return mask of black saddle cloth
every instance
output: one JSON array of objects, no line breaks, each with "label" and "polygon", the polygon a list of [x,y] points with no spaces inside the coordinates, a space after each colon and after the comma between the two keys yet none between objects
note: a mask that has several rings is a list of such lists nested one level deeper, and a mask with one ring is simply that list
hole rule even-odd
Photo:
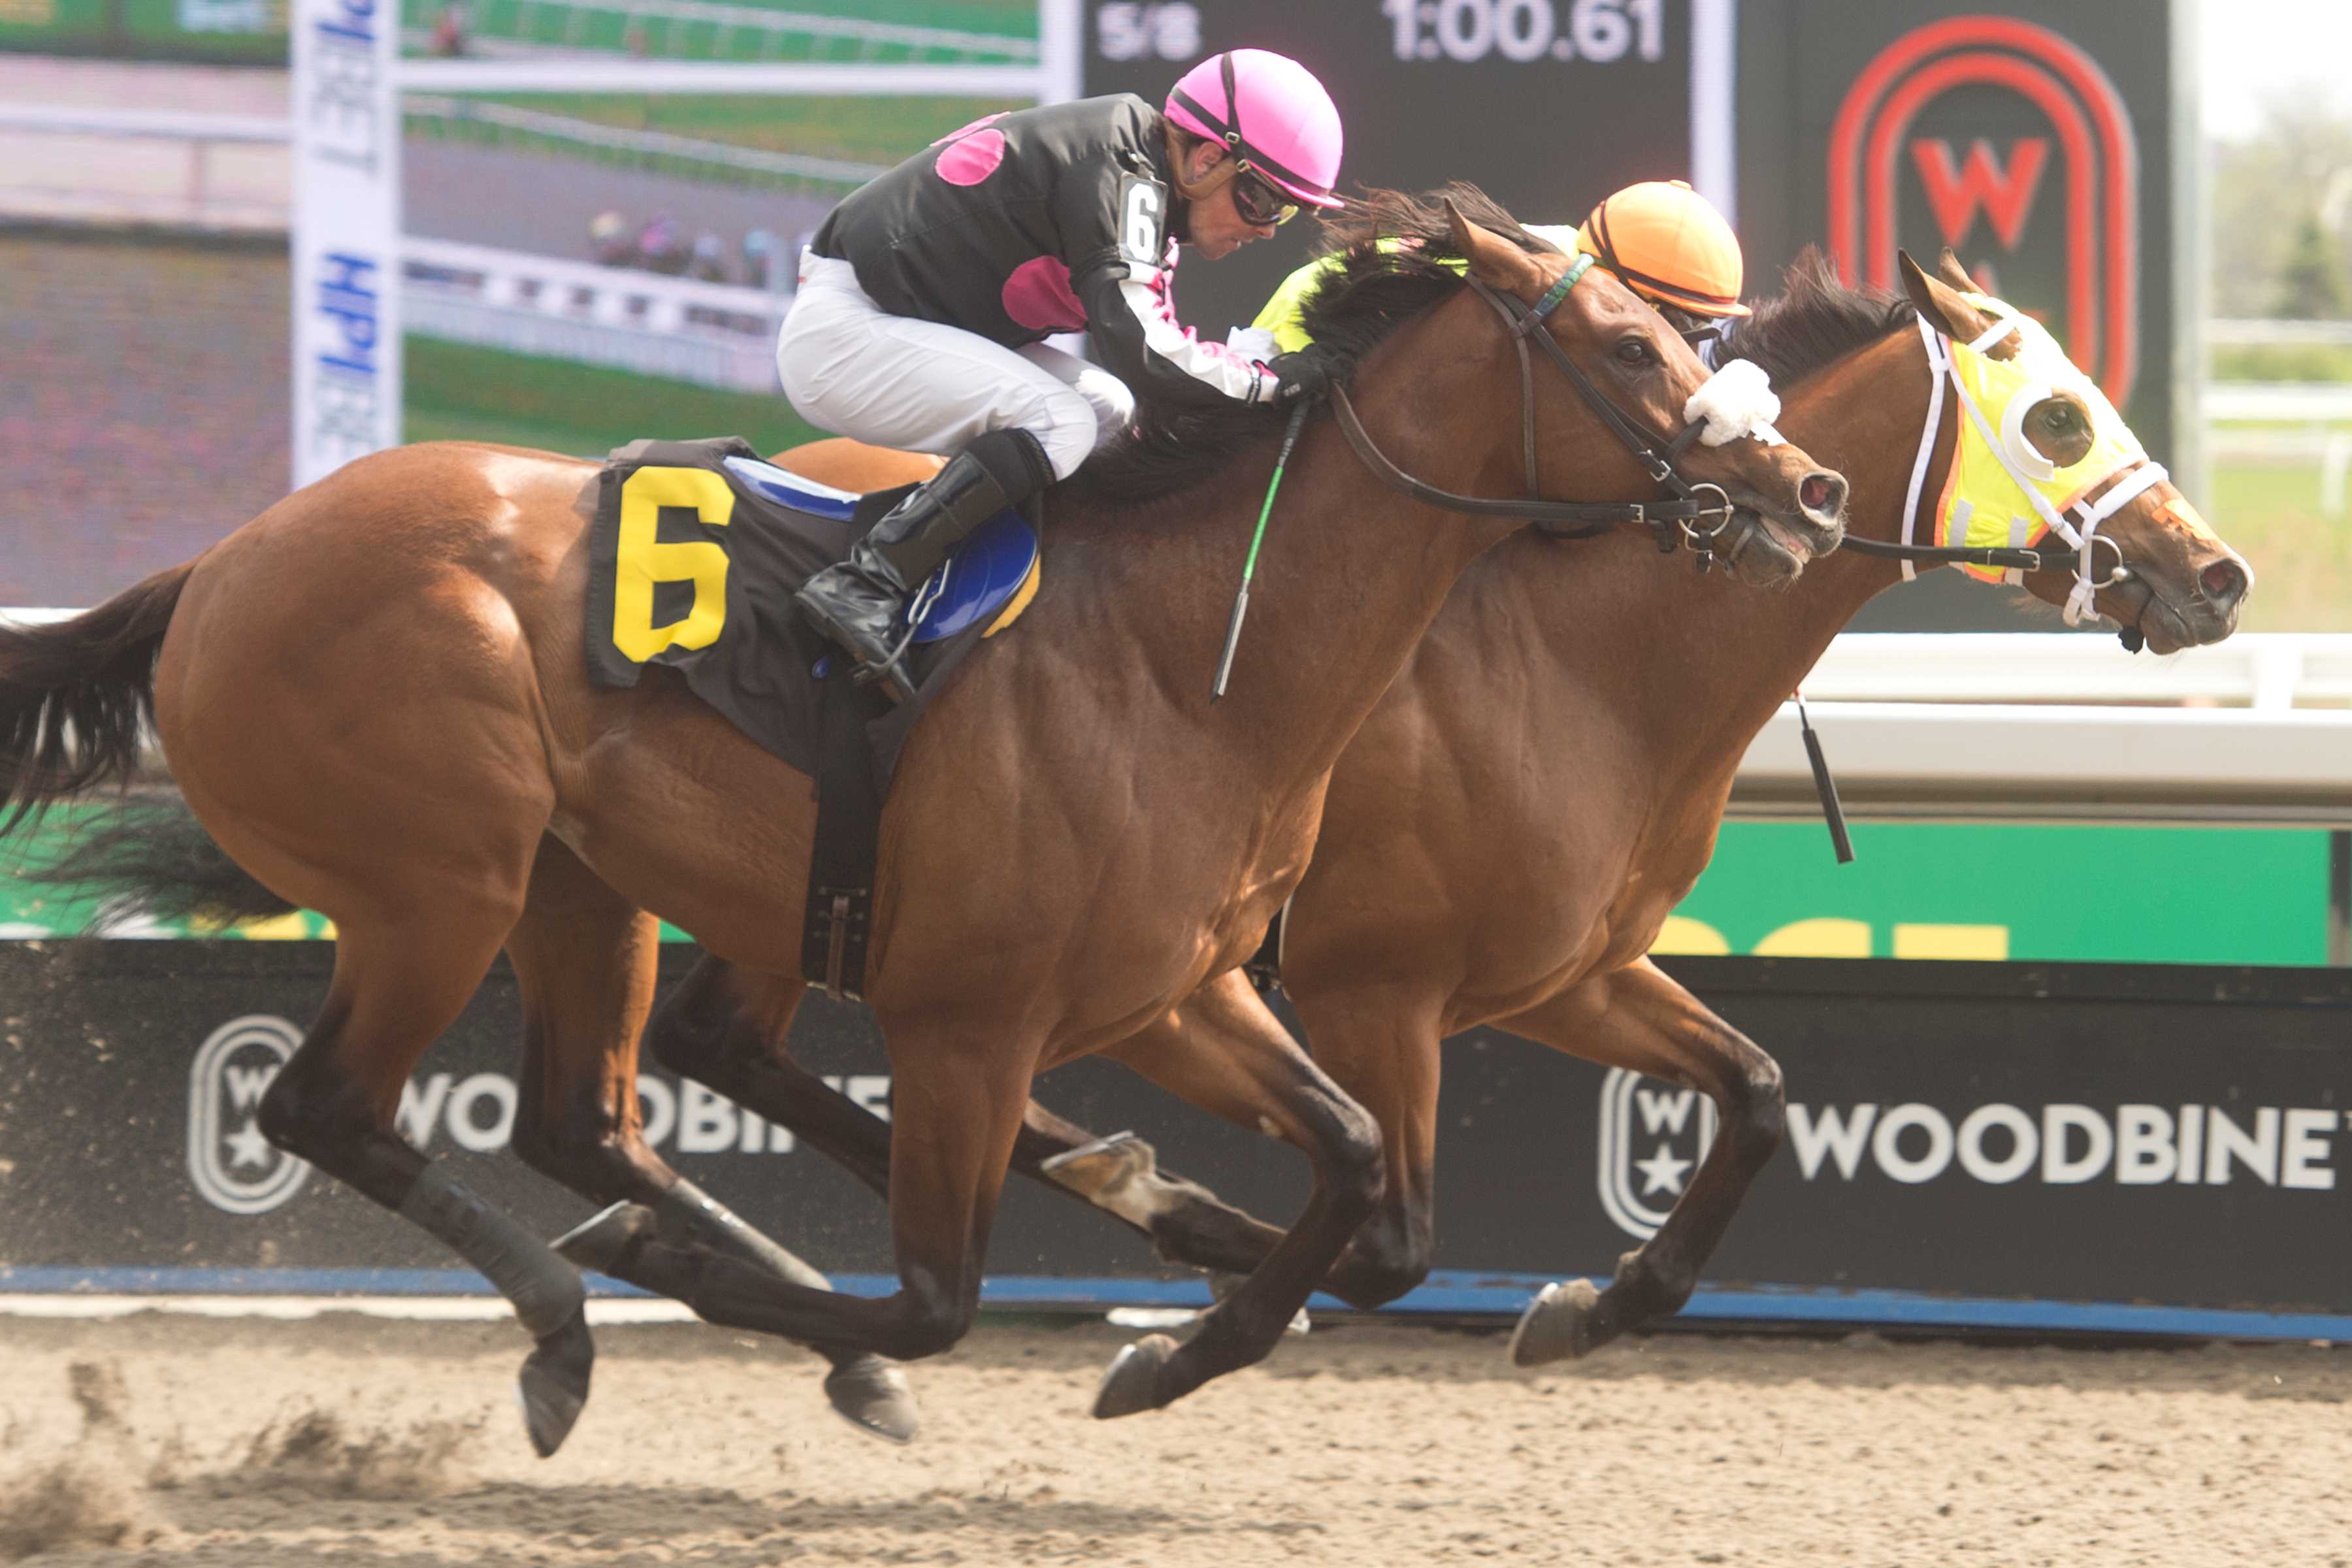
[{"label": "black saddle cloth", "polygon": [[[667,668],[756,742],[803,773],[815,774],[822,752],[820,661],[843,656],[803,621],[792,595],[809,576],[839,560],[912,486],[861,497],[848,516],[795,508],[772,499],[724,465],[728,457],[759,458],[740,437],[686,441],[639,440],[614,450],[600,474],[596,512],[592,525],[584,641],[591,684],[608,689],[635,687],[651,665]],[[982,635],[978,625],[953,637],[908,652],[919,696],[883,713],[866,726],[879,786],[886,790],[904,737]],[[630,482],[646,469],[692,470],[690,477],[655,475],[644,493],[661,490],[648,537],[641,526],[625,540],[623,516]],[[679,629],[708,610],[705,595],[722,602],[715,636],[695,647],[677,637]],[[723,595],[707,581],[713,547],[725,557]],[[700,475],[713,475],[724,484],[725,505],[716,486]],[[652,578],[649,614],[640,595]]]}]

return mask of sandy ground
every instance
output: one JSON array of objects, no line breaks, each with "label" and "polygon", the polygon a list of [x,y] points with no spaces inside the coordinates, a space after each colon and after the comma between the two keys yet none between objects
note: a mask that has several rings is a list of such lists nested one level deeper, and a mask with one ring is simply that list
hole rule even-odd
[{"label": "sandy ground", "polygon": [[824,1412],[812,1358],[698,1326],[604,1328],[594,1397],[567,1447],[549,1462],[531,1458],[506,1393],[520,1344],[511,1325],[393,1322],[344,1315],[286,1324],[142,1316],[109,1322],[0,1321],[0,1555],[96,1563],[890,1563],[1380,1564],[1501,1558],[1612,1563],[2352,1564],[2352,1352],[2297,1346],[2123,1351],[1664,1337],[1610,1349],[1583,1369],[1527,1377],[1507,1367],[1500,1336],[1388,1324],[1335,1324],[1163,1414],[1102,1425],[1081,1415],[1102,1364],[1128,1333],[1096,1322],[988,1324],[954,1355],[918,1369],[928,1430],[905,1450],[860,1438]]}]

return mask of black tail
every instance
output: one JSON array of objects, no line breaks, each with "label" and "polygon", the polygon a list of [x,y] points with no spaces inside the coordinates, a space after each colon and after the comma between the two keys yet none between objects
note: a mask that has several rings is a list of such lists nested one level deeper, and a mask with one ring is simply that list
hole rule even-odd
[{"label": "black tail", "polygon": [[0,837],[50,804],[131,778],[140,757],[142,737],[152,719],[154,662],[194,561],[155,574],[105,604],[61,623],[19,626],[0,623]]},{"label": "black tail", "polygon": [[298,907],[269,890],[239,867],[211,837],[177,792],[143,792],[76,819],[66,852],[49,862],[20,872],[24,879],[96,898],[100,908],[89,929],[95,933],[134,914],[226,924],[288,914]]}]

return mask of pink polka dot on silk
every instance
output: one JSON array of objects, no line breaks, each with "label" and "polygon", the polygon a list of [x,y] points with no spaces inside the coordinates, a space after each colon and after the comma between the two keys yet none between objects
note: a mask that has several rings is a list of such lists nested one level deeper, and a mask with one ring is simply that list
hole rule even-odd
[{"label": "pink polka dot on silk", "polygon": [[936,168],[941,178],[958,186],[975,186],[986,179],[1002,163],[1006,145],[1003,134],[992,129],[982,131],[953,142],[939,154]]},{"label": "pink polka dot on silk", "polygon": [[1056,258],[1040,255],[1016,268],[1002,288],[1002,302],[1009,317],[1023,327],[1040,331],[1067,331],[1080,330],[1087,324],[1087,314],[1072,289],[1068,267]]}]

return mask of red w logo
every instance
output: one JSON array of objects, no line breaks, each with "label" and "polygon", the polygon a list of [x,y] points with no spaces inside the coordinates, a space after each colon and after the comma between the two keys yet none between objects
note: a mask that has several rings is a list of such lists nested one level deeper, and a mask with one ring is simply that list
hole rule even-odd
[{"label": "red w logo", "polygon": [[1965,163],[1956,168],[1950,141],[1923,138],[1913,142],[1911,150],[1945,243],[1958,248],[1979,207],[1984,209],[2004,249],[2015,250],[2050,151],[2047,138],[2027,137],[2015,142],[2007,171],[2000,169],[1989,142],[1979,138],[1971,143]]}]

